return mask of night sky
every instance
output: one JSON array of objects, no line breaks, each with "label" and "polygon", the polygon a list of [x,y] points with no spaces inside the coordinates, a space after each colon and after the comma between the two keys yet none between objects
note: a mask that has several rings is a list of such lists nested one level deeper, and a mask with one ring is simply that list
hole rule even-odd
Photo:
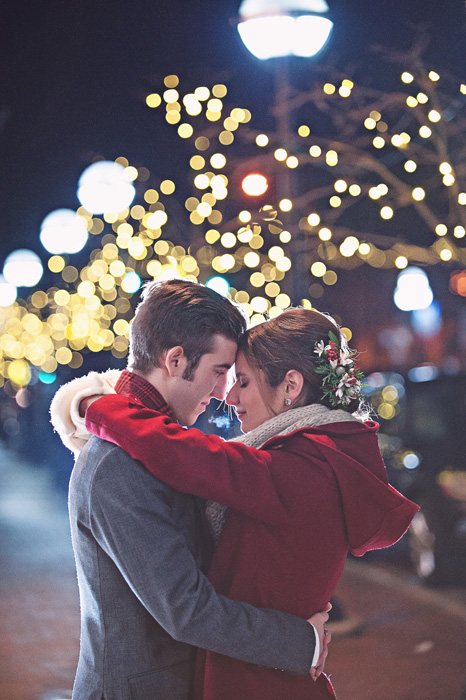
[{"label": "night sky", "polygon": [[[193,2],[188,0],[47,0],[15,0],[4,11],[1,28],[0,153],[1,164],[0,187],[0,267],[6,255],[17,247],[30,247],[46,258],[39,241],[40,224],[47,212],[60,207],[77,208],[76,187],[79,175],[98,153],[109,160],[123,154],[134,165],[143,165],[165,177],[176,177],[179,144],[161,111],[147,109],[145,95],[161,89],[163,76],[173,72],[180,76],[182,87],[227,82],[232,105],[251,108],[256,124],[259,112],[267,113],[272,89],[272,69],[250,55],[242,44],[234,24],[240,2],[235,0]],[[462,0],[336,0],[331,2],[335,23],[332,40],[323,57],[345,64],[364,61],[369,44],[378,43],[406,49],[413,40],[413,24],[423,24],[430,29],[432,39],[426,55],[431,68],[447,69],[465,79],[465,9]]]}]

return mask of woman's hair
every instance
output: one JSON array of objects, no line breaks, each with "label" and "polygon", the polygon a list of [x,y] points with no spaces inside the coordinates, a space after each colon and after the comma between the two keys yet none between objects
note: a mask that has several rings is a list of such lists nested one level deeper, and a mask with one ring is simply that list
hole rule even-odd
[{"label": "woman's hair", "polygon": [[159,365],[164,352],[178,345],[182,347],[188,361],[184,379],[191,380],[202,356],[213,350],[213,337],[218,333],[237,343],[246,327],[245,315],[237,305],[206,286],[185,280],[174,279],[165,281],[148,283],[144,289],[141,301],[136,310],[135,316],[130,328],[130,353],[128,366],[144,374]]},{"label": "woman's hair", "polygon": [[[270,320],[252,327],[241,337],[238,350],[243,352],[248,363],[254,371],[262,370],[265,378],[265,394],[268,388],[275,388],[281,383],[289,370],[295,370],[301,373],[304,380],[303,389],[294,406],[301,406],[313,403],[320,403],[332,409],[328,398],[322,398],[322,376],[315,371],[317,356],[314,352],[315,343],[322,340],[327,345],[329,341],[329,332],[335,334],[342,349],[347,349],[347,342],[338,325],[331,316],[314,310],[299,308],[292,308]],[[359,406],[359,400],[354,400],[349,405],[340,407],[349,412],[355,412]]]}]

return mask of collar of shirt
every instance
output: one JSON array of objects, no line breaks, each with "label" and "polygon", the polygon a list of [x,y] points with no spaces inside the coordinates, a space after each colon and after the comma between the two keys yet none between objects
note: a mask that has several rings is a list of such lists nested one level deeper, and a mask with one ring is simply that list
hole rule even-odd
[{"label": "collar of shirt", "polygon": [[177,422],[170,408],[162,396],[155,387],[142,377],[128,370],[124,370],[115,386],[116,393],[126,396],[136,398],[147,407],[156,410],[169,416],[172,420]]}]

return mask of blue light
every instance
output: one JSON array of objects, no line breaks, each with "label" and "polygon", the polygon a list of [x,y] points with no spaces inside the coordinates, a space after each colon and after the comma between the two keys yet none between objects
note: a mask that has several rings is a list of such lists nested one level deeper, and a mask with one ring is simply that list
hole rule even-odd
[{"label": "blue light", "polygon": [[122,281],[121,286],[125,292],[129,293],[133,293],[137,292],[140,288],[142,282],[140,276],[136,272],[132,271],[125,274]]},{"label": "blue light", "polygon": [[438,376],[439,372],[436,366],[428,364],[430,365],[424,365],[413,368],[408,372],[408,377],[411,381],[416,382],[421,382],[430,381],[434,379]]},{"label": "blue light", "polygon": [[426,309],[412,310],[412,324],[415,330],[420,334],[426,336],[431,336],[436,334],[440,330],[442,322],[441,306],[438,301],[434,300]]},{"label": "blue light", "polygon": [[215,276],[210,279],[206,282],[206,286],[215,291],[222,296],[227,297],[229,293],[230,285],[227,280],[219,276]]},{"label": "blue light", "polygon": [[404,456],[403,460],[403,464],[406,469],[414,469],[418,467],[420,463],[420,460],[418,456],[414,453],[409,453]]},{"label": "blue light", "polygon": [[55,382],[56,380],[56,373],[48,373],[41,370],[38,373],[38,377],[39,381],[45,384],[51,384]]}]

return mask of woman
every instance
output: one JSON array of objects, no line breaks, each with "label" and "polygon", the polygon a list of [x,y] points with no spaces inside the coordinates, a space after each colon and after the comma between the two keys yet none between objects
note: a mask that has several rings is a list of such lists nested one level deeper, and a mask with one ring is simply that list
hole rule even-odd
[{"label": "woman", "polygon": [[[306,617],[324,607],[336,588],[349,549],[358,557],[368,550],[392,545],[403,535],[418,508],[389,486],[377,441],[377,423],[361,420],[350,413],[359,407],[360,376],[342,335],[332,319],[313,310],[293,309],[248,331],[240,343],[236,363],[236,381],[226,400],[235,407],[246,435],[239,440],[226,442],[216,436],[208,436],[196,430],[186,430],[160,414],[117,395],[106,396],[91,405],[86,414],[86,427],[93,433],[120,446],[134,458],[140,460],[155,476],[181,491],[211,499],[206,511],[218,544],[208,574],[217,591],[229,597]],[[323,673],[314,684],[310,677],[296,677],[242,662],[201,649],[198,655],[195,697],[207,700],[250,698],[257,700],[334,698],[332,687]]]}]

